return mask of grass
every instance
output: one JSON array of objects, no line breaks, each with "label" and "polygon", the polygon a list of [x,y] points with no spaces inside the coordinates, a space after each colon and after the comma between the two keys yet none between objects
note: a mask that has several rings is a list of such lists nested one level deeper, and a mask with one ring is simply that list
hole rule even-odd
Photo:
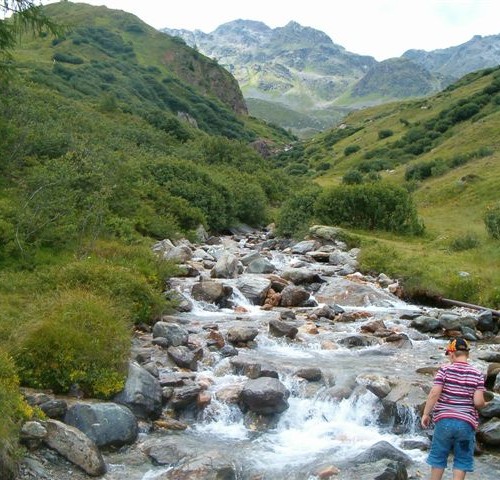
[{"label": "grass", "polygon": [[[483,219],[487,207],[497,203],[500,198],[500,110],[491,102],[481,115],[455,125],[445,133],[433,149],[415,158],[397,165],[390,171],[380,171],[383,181],[407,186],[404,177],[406,168],[413,163],[428,162],[440,158],[448,161],[457,155],[466,155],[486,147],[493,153],[483,158],[472,158],[465,164],[419,182],[413,196],[418,212],[426,227],[425,236],[418,238],[401,237],[389,234],[358,232],[364,239],[361,263],[365,270],[383,271],[388,274],[403,279],[408,293],[413,294],[425,292],[459,300],[485,305],[496,309],[500,308],[500,241],[488,237]],[[449,108],[461,99],[467,99],[481,91],[492,82],[494,73],[486,75],[478,73],[465,78],[452,88],[430,98],[387,104],[351,113],[344,121],[345,125],[362,128],[328,148],[323,140],[329,132],[317,136],[304,146],[306,154],[314,147],[314,158],[311,154],[309,161],[317,163],[330,158],[332,167],[314,180],[324,188],[340,184],[343,175],[363,161],[366,152],[389,145],[403,136],[409,129],[438,115],[441,110]],[[395,135],[382,140],[378,139],[378,131],[389,128]],[[347,156],[343,152],[349,145],[359,145],[359,151]]]}]

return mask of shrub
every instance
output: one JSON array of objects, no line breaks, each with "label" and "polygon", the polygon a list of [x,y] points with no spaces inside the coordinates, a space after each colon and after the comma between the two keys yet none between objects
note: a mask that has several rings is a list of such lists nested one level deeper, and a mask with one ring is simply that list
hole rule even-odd
[{"label": "shrub", "polygon": [[472,232],[468,232],[463,235],[452,240],[450,247],[451,250],[456,252],[468,250],[479,247],[480,242],[478,236]]},{"label": "shrub", "polygon": [[484,221],[488,234],[493,238],[499,240],[500,238],[500,203],[496,203],[498,204],[492,206],[488,208],[484,216]]},{"label": "shrub", "polygon": [[31,409],[24,401],[19,391],[19,384],[13,361],[4,351],[0,350],[0,478],[7,480],[15,478],[16,463],[18,451],[18,434],[21,420],[29,418],[31,413]]},{"label": "shrub", "polygon": [[305,233],[308,229],[311,221],[314,215],[314,206],[320,192],[319,188],[315,187],[311,187],[297,193],[289,198],[283,205],[279,213],[277,224],[277,230],[280,235],[287,237],[298,237]]},{"label": "shrub", "polygon": [[377,229],[401,233],[423,234],[423,226],[417,217],[417,213],[411,197],[405,189],[392,185],[378,182],[356,185],[335,187],[322,193],[317,200],[315,211],[319,221],[334,225],[372,230]]},{"label": "shrub", "polygon": [[344,150],[344,155],[347,156],[351,155],[351,154],[355,153],[360,150],[360,146],[358,145],[348,145]]},{"label": "shrub", "polygon": [[30,311],[30,323],[17,341],[15,355],[22,383],[30,387],[50,389],[57,393],[67,393],[72,386],[76,384],[89,396],[108,398],[122,389],[126,376],[126,367],[130,344],[130,329],[126,310],[119,308],[107,298],[81,290],[69,290],[46,298]]},{"label": "shrub", "polygon": [[392,136],[393,135],[393,131],[389,129],[383,129],[378,132],[378,138],[380,139],[384,139]]},{"label": "shrub", "polygon": [[342,178],[342,183],[346,185],[350,185],[359,184],[363,183],[363,174],[358,170],[349,170]]},{"label": "shrub", "polygon": [[58,52],[54,54],[52,58],[55,61],[72,64],[76,65],[85,63],[83,59],[75,55]]}]

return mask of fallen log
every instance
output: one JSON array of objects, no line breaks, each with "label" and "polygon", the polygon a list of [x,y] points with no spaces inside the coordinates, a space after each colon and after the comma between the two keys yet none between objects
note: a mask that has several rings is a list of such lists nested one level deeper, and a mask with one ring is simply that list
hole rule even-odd
[{"label": "fallen log", "polygon": [[479,310],[489,311],[491,312],[493,316],[500,317],[500,311],[486,307],[459,301],[445,298],[438,296],[437,300],[445,304],[456,306],[459,306],[472,309]]}]

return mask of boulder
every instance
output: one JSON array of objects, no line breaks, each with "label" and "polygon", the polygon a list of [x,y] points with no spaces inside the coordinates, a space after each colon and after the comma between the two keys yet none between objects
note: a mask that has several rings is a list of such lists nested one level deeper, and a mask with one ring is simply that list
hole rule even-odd
[{"label": "boulder", "polygon": [[321,380],[322,376],[322,372],[320,368],[314,367],[305,367],[300,369],[295,372],[295,375],[308,381],[312,382]]},{"label": "boulder", "polygon": [[232,288],[230,286],[224,285],[219,282],[205,279],[193,285],[191,293],[195,300],[202,301],[220,306],[225,306],[226,302],[233,292]]},{"label": "boulder", "polygon": [[210,273],[212,278],[237,278],[238,274],[238,264],[239,262],[237,257],[229,252],[225,252],[217,261]]},{"label": "boulder", "polygon": [[173,261],[177,263],[184,263],[192,259],[192,252],[190,248],[186,245],[180,245],[172,248],[164,254],[164,259]]},{"label": "boulder", "polygon": [[54,399],[46,402],[40,403],[39,407],[45,414],[47,417],[57,419],[62,419],[66,413],[67,409],[67,401],[60,399]]},{"label": "boulder", "polygon": [[310,296],[309,292],[302,288],[294,285],[287,285],[281,293],[281,306],[286,307],[295,307],[300,306],[308,300]]},{"label": "boulder", "polygon": [[296,285],[318,283],[325,282],[318,273],[306,268],[288,268],[282,273],[281,277],[286,280],[291,282]]},{"label": "boulder", "polygon": [[291,252],[295,254],[300,254],[305,255],[305,254],[318,249],[320,247],[320,243],[316,240],[307,240],[299,242],[291,247]]},{"label": "boulder", "polygon": [[401,463],[406,466],[411,464],[412,462],[411,458],[405,453],[386,441],[380,441],[373,445],[367,450],[356,456],[352,461],[357,464],[364,463],[374,463],[382,459],[389,459]]},{"label": "boulder", "polygon": [[227,338],[230,343],[236,344],[241,343],[245,343],[254,340],[257,336],[259,332],[257,326],[251,325],[238,325],[229,328],[227,334]]},{"label": "boulder", "polygon": [[98,476],[103,475],[106,471],[106,466],[102,456],[94,442],[81,431],[73,426],[67,425],[57,420],[50,419],[46,423],[47,436],[43,439],[47,445],[71,462],[79,467],[91,476]]},{"label": "boulder", "polygon": [[138,434],[138,428],[137,419],[127,407],[110,402],[106,403],[88,403],[78,402],[70,407],[67,412],[64,420],[66,424],[76,427],[83,432],[100,447],[107,446],[120,446],[133,443],[136,439]]},{"label": "boulder", "polygon": [[188,331],[176,324],[159,321],[154,324],[152,333],[153,338],[160,337],[164,337],[167,341],[167,345],[176,347],[182,345],[186,345],[188,341]]},{"label": "boulder", "polygon": [[281,413],[289,408],[288,399],[290,392],[278,379],[269,377],[261,377],[257,379],[248,381],[244,386],[240,396],[240,400],[244,408],[256,413],[267,414]]},{"label": "boulder", "polygon": [[200,360],[202,355],[202,349],[192,350],[185,346],[170,346],[167,350],[169,356],[174,362],[178,366],[182,368],[186,368],[196,372],[198,360]]},{"label": "boulder", "polygon": [[272,319],[269,323],[269,331],[273,336],[278,337],[287,337],[291,339],[295,338],[298,332],[298,328],[293,324],[276,319]]},{"label": "boulder", "polygon": [[478,439],[486,445],[489,446],[493,446],[497,447],[500,446],[500,418],[494,418],[482,424],[478,428],[477,433]]},{"label": "boulder", "polygon": [[371,392],[379,398],[383,398],[387,396],[391,391],[391,387],[388,380],[384,377],[379,375],[371,374],[365,374],[359,375],[356,379],[357,383],[364,386]]},{"label": "boulder", "polygon": [[263,305],[267,296],[268,291],[271,286],[271,282],[268,278],[253,274],[244,274],[237,280],[237,287],[248,300],[255,305]]},{"label": "boulder", "polygon": [[310,226],[309,233],[312,237],[325,241],[324,240],[332,242],[345,238],[345,231],[340,228],[336,227],[318,225]]},{"label": "boulder", "polygon": [[130,362],[128,376],[123,391],[114,397],[114,401],[124,405],[131,409],[136,416],[143,419],[152,418],[159,418],[162,408],[162,390],[158,379],[156,378],[135,362]]},{"label": "boulder", "polygon": [[412,320],[410,326],[416,329],[421,332],[425,333],[432,332],[436,332],[440,330],[441,326],[440,321],[436,318],[424,315],[420,315]]},{"label": "boulder", "polygon": [[276,269],[275,265],[268,260],[264,258],[259,258],[252,261],[248,266],[245,273],[258,274],[268,274],[273,273]]}]

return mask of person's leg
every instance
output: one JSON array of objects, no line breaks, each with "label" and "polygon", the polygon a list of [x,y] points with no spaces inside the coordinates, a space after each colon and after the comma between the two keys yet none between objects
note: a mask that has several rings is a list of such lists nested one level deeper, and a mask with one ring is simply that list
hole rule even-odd
[{"label": "person's leg", "polygon": [[453,480],[464,480],[466,475],[466,472],[462,470],[453,469]]},{"label": "person's leg", "polygon": [[441,480],[444,472],[444,468],[440,468],[432,467],[431,470],[431,475],[430,480]]}]

